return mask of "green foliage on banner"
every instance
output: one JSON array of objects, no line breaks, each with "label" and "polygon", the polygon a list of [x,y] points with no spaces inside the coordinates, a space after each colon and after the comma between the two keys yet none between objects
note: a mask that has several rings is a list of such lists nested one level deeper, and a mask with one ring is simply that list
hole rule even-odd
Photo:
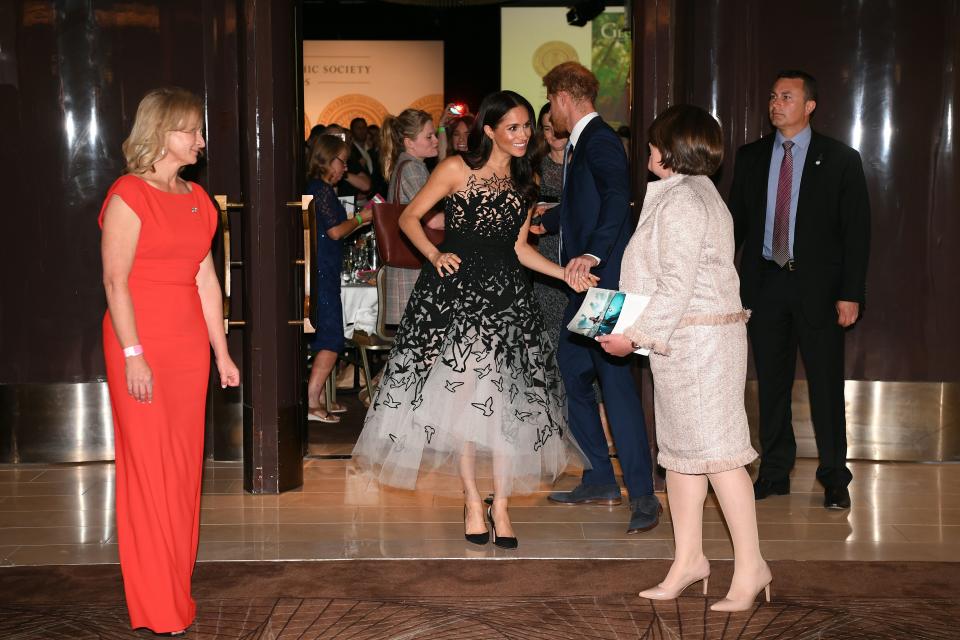
[{"label": "green foliage on banner", "polygon": [[600,86],[599,96],[596,105],[599,113],[615,128],[623,124],[629,124],[629,103],[631,56],[631,41],[629,32],[625,31],[625,14],[621,12],[605,12],[592,20],[592,70],[598,79]]}]

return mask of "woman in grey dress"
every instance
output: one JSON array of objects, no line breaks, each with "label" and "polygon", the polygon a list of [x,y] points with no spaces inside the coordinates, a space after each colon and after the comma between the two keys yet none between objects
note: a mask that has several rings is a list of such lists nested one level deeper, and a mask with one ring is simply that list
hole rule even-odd
[{"label": "woman in grey dress", "polygon": [[710,606],[715,611],[749,610],[760,591],[765,591],[768,602],[772,575],[760,552],[752,483],[745,466],[758,456],[751,444],[743,400],[747,363],[746,323],[749,313],[742,308],[734,259],[735,248],[732,218],[710,178],[722,162],[723,139],[719,124],[708,112],[690,105],[677,105],[665,111],[651,124],[649,169],[661,179],[648,185],[637,229],[622,258],[620,289],[651,297],[637,321],[622,334],[598,338],[606,352],[622,357],[639,348],[650,348],[657,421],[658,463],[667,469],[667,487],[675,538],[675,559],[663,582],[639,594],[653,600],[675,599],[687,586],[703,580],[705,595],[710,566],[702,547],[702,515],[708,484],[713,485],[732,538],[735,558],[734,575],[726,597]]},{"label": "woman in grey dress", "polygon": [[[381,135],[381,156],[383,160],[383,175],[390,176],[387,201],[408,204],[426,183],[431,174],[423,159],[438,156],[439,143],[432,118],[428,113],[414,109],[406,109],[397,116],[390,116],[384,120]],[[419,269],[384,267],[386,295],[385,324],[398,325],[420,272]]]},{"label": "woman in grey dress", "polygon": [[[546,103],[540,110],[538,117],[538,129],[543,141],[542,158],[540,165],[540,201],[545,202],[559,202],[562,189],[562,165],[564,152],[569,138],[556,136],[550,117],[550,104]],[[563,312],[568,303],[567,286],[564,282],[539,273],[533,272],[535,295],[543,317],[544,324],[554,350],[557,348],[562,321]],[[537,247],[540,254],[552,261],[558,261],[560,245],[559,234],[539,235]]]}]

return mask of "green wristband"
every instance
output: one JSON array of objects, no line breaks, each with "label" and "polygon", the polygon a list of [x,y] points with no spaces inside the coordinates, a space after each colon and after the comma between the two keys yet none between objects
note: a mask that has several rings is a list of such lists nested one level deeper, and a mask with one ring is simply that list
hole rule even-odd
[{"label": "green wristband", "polygon": [[445,131],[446,130],[444,125],[440,125],[437,129],[437,133],[444,133]]},{"label": "green wristband", "polygon": [[354,217],[355,221],[356,221],[358,226],[360,226],[364,223],[360,214],[356,214]]}]

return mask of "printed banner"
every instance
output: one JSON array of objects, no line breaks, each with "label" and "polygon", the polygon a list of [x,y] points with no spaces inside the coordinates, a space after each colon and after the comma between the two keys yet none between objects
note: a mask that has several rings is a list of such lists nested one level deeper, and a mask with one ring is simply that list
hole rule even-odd
[{"label": "printed banner", "polygon": [[328,41],[306,40],[303,44],[305,138],[314,124],[339,124],[346,127],[354,117],[363,117],[370,124],[380,125],[388,114],[397,114],[407,108],[416,108],[429,112],[438,122],[443,108],[443,43],[439,41]]},{"label": "printed banner", "polygon": [[566,8],[523,8],[501,8],[501,88],[514,90],[523,95],[538,109],[547,100],[541,78],[556,65],[570,60],[579,62],[594,72],[601,84],[596,107],[604,119],[614,127],[629,123],[631,46],[630,34],[624,30],[625,16],[622,8],[612,8],[595,18],[586,27],[573,27],[566,23]]}]

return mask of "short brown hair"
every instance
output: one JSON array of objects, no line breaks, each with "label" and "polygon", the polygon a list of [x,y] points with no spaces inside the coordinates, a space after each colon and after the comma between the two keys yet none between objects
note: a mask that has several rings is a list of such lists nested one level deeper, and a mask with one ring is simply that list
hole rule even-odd
[{"label": "short brown hair", "polygon": [[662,159],[662,166],[678,173],[689,175],[712,175],[719,169],[723,158],[723,134],[719,123],[712,115],[700,107],[684,104],[670,107],[659,115],[651,125],[648,132],[650,144],[659,149]]},{"label": "short brown hair", "polygon": [[318,137],[317,141],[311,146],[308,164],[307,177],[310,179],[316,179],[323,180],[330,174],[332,161],[341,152],[348,149],[347,143],[338,136],[324,134]]},{"label": "short brown hair", "polygon": [[193,93],[177,87],[169,87],[155,89],[147,93],[139,104],[132,129],[122,146],[127,173],[141,175],[153,170],[153,165],[165,155],[165,136],[169,131],[180,130],[191,125],[191,120],[196,119],[203,123],[203,101]]},{"label": "short brown hair", "polygon": [[599,90],[599,82],[591,71],[577,62],[569,61],[557,65],[543,77],[543,84],[546,88],[548,94],[555,94],[560,91],[565,91],[576,101],[588,100],[592,103],[596,101]]}]

